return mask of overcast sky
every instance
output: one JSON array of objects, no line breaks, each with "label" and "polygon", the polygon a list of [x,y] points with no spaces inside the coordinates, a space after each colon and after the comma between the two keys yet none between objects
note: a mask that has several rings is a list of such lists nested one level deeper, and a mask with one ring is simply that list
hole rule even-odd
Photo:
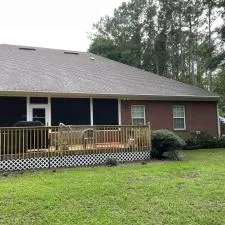
[{"label": "overcast sky", "polygon": [[0,0],[0,44],[9,44],[33,46],[40,47],[44,47],[83,51],[87,51],[90,41],[88,38],[88,32],[91,32],[93,23],[98,21],[102,15],[112,15],[114,9],[121,5],[124,0]]}]

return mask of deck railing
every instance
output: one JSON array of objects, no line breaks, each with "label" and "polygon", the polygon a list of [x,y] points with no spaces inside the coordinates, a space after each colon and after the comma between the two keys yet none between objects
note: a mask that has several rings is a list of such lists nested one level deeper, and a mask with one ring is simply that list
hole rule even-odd
[{"label": "deck railing", "polygon": [[0,160],[6,160],[30,158],[42,157],[61,156],[69,155],[94,154],[109,152],[111,153],[115,152],[136,151],[149,151],[151,148],[151,130],[150,125],[142,126],[71,126],[64,126],[40,127],[20,127],[0,128]]}]

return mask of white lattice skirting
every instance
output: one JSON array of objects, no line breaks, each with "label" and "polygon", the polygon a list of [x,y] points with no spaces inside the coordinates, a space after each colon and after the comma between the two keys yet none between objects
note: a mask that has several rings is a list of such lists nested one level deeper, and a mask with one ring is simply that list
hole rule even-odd
[{"label": "white lattice skirting", "polygon": [[129,152],[107,153],[98,154],[80,155],[76,155],[56,157],[44,158],[38,158],[20,159],[1,161],[0,162],[0,171],[9,171],[18,170],[35,169],[48,168],[65,167],[86,166],[102,164],[106,161],[107,158],[114,158],[118,160],[120,162],[135,161],[140,160],[146,160],[150,159],[150,151],[145,151],[141,152]]}]

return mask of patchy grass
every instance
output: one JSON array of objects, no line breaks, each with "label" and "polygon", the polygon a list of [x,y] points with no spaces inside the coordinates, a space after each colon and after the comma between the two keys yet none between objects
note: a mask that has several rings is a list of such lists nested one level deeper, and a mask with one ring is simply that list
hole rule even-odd
[{"label": "patchy grass", "polygon": [[52,170],[35,172],[26,172],[23,174],[16,174],[0,177],[0,224],[7,225],[38,225],[45,224],[49,225],[98,224],[139,224],[158,225],[167,224],[171,225],[175,224],[182,225],[214,225],[225,224],[225,150],[216,150],[184,151],[185,160],[181,162],[155,161],[145,165],[140,163],[122,165],[115,167],[76,168],[68,169],[57,169],[54,173]]}]

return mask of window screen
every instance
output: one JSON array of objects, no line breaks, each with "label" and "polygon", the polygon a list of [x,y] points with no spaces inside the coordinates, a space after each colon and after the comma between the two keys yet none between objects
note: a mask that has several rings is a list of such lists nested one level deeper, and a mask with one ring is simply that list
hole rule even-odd
[{"label": "window screen", "polygon": [[185,118],[185,108],[184,106],[176,105],[177,106],[173,106],[173,124],[174,130],[184,130],[186,129]]},{"label": "window screen", "polygon": [[132,124],[135,125],[144,125],[145,123],[145,106],[139,105],[132,105],[131,108],[131,112]]}]

